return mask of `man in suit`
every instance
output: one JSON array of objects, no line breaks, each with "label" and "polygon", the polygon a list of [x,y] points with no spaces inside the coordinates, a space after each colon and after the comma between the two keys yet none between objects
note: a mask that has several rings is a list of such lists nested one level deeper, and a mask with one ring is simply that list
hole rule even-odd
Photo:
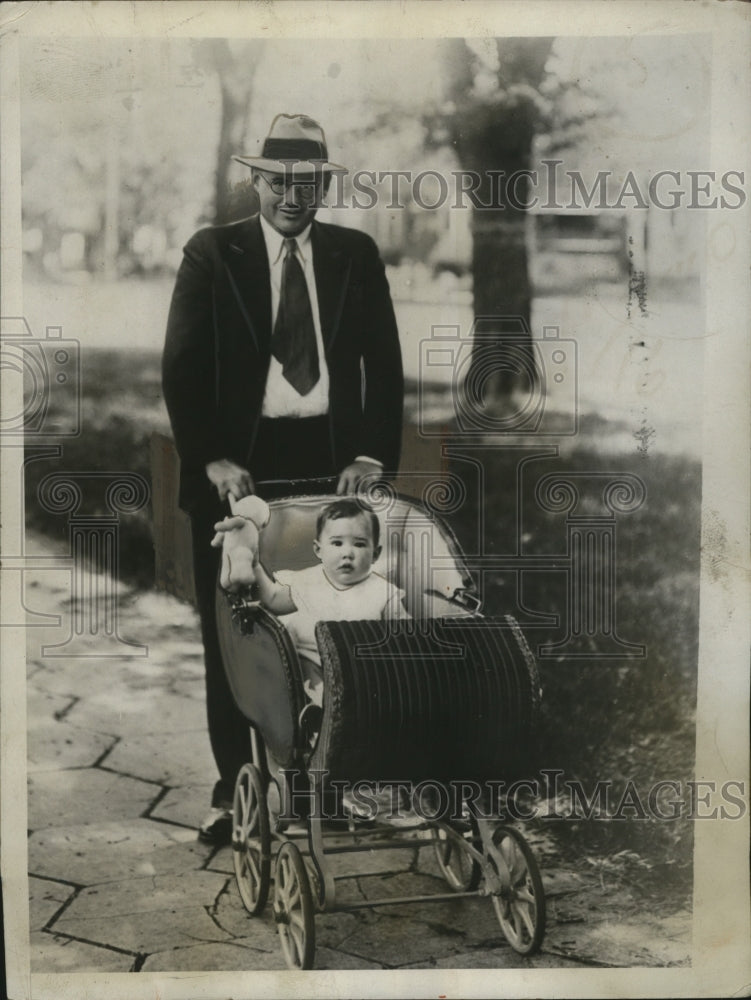
[{"label": "man in suit", "polygon": [[[163,360],[163,390],[181,463],[180,506],[191,515],[194,556],[194,575],[205,654],[209,734],[220,777],[214,789],[210,812],[198,832],[202,841],[221,842],[230,839],[232,794],[237,771],[250,757],[248,726],[232,700],[219,652],[214,607],[219,551],[210,547],[214,523],[226,514],[228,495],[240,498],[255,492],[268,498],[286,491],[354,493],[362,481],[397,471],[402,425],[403,381],[398,333],[385,272],[374,242],[363,233],[314,220],[333,171],[346,169],[329,162],[324,133],[319,124],[304,115],[277,115],[259,156],[233,157],[252,169],[252,182],[260,201],[260,215],[234,223],[200,230],[186,244],[171,303]],[[298,481],[293,487],[273,480]]]}]

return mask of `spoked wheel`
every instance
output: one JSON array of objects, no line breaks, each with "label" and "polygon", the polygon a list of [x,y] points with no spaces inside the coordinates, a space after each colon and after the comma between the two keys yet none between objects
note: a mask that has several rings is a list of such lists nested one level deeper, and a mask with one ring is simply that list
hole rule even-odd
[{"label": "spoked wheel", "polygon": [[281,847],[277,856],[275,871],[274,913],[285,959],[290,969],[312,969],[315,951],[314,909],[308,877],[302,855],[294,843],[287,841]]},{"label": "spoked wheel", "polygon": [[[443,877],[451,889],[457,892],[474,891],[479,885],[481,874],[480,864],[475,860],[457,843],[450,838],[442,828],[432,828],[431,832],[434,842],[434,848],[437,861]],[[474,832],[474,824],[463,829],[458,826],[454,828],[467,840],[471,842]]]},{"label": "spoked wheel", "polygon": [[494,859],[492,852],[488,857],[489,861],[500,875],[503,885],[500,893],[491,897],[501,929],[509,943],[518,953],[526,955],[538,950],[542,942],[545,930],[545,903],[543,887],[538,867],[531,850],[521,834],[511,827],[500,826],[493,832],[492,839],[495,850],[501,855],[508,869],[509,877],[507,885],[502,866]]},{"label": "spoked wheel", "polygon": [[254,764],[245,764],[241,769],[236,780],[233,803],[233,864],[238,888],[243,904],[251,915],[259,914],[267,902],[270,884],[271,859],[270,855],[271,843],[267,806],[259,770]]}]

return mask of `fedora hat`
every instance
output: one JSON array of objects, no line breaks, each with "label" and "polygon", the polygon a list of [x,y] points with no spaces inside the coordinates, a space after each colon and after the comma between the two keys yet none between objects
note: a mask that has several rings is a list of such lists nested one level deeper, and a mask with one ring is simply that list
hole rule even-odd
[{"label": "fedora hat", "polygon": [[300,114],[278,114],[273,120],[268,134],[263,143],[260,156],[243,156],[235,155],[231,158],[245,166],[281,173],[308,174],[314,171],[346,171],[347,168],[328,161],[328,154],[324,132],[320,125],[310,117]]}]

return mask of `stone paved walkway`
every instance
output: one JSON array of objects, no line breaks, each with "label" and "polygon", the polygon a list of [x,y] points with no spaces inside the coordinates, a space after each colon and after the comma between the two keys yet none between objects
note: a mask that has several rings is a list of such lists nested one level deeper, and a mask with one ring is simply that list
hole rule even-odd
[{"label": "stone paved walkway", "polygon": [[[283,969],[285,965],[269,904],[260,918],[247,917],[233,877],[230,848],[216,850],[197,842],[195,830],[208,802],[215,774],[206,733],[202,656],[194,610],[162,594],[119,592],[119,633],[124,639],[149,645],[146,656],[103,655],[99,636],[91,637],[89,654],[69,658],[42,654],[42,646],[63,642],[70,631],[71,605],[67,570],[27,572],[27,605],[32,612],[61,615],[60,627],[33,627],[28,630],[28,708],[29,852],[32,973]],[[534,845],[543,873],[548,905],[548,932],[541,954],[522,959],[505,943],[488,899],[460,900],[317,916],[317,969],[472,968],[520,968],[684,964],[689,956],[690,919],[684,912],[667,919],[649,918],[623,889],[608,892],[590,874],[560,867],[544,840]],[[341,898],[366,899],[376,895],[446,891],[431,849],[375,852],[339,857]]]}]

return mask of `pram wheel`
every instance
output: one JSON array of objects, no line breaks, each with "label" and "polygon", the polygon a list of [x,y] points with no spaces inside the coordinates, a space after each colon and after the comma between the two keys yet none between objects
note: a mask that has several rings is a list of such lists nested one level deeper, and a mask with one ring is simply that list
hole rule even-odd
[{"label": "pram wheel", "polygon": [[504,864],[500,864],[491,852],[486,856],[501,879],[501,891],[491,897],[501,929],[509,943],[518,953],[526,955],[537,951],[541,944],[545,930],[545,903],[543,887],[538,867],[531,850],[522,835],[514,828],[500,825],[492,833],[493,849],[500,854],[508,873],[504,872]]},{"label": "pram wheel", "polygon": [[[434,851],[441,872],[448,885],[456,892],[474,891],[479,885],[481,874],[481,868],[477,861],[457,843],[441,828],[432,828],[431,832],[434,840]],[[465,829],[454,827],[457,833],[465,839],[471,842],[475,831],[471,825]]]},{"label": "pram wheel", "polygon": [[277,926],[285,959],[289,968],[303,970],[312,969],[315,951],[314,907],[306,869],[301,853],[294,843],[288,841],[282,844],[277,856],[275,870],[274,916]]},{"label": "pram wheel", "polygon": [[[217,633],[234,704],[250,726],[255,768],[243,768],[234,803],[234,865],[243,901],[252,914],[260,912],[274,878],[273,915],[287,967],[303,970],[314,967],[316,914],[408,903],[490,897],[504,942],[524,956],[541,947],[546,911],[538,868],[524,839],[499,817],[513,813],[492,789],[490,778],[502,788],[535,764],[526,758],[536,751],[540,684],[535,659],[518,624],[510,615],[480,616],[473,575],[452,532],[430,506],[393,495],[373,506],[385,544],[384,559],[374,572],[402,592],[413,621],[396,623],[377,619],[317,621],[315,635],[326,694],[322,711],[304,707],[306,670],[284,619],[245,598],[230,597],[218,585],[216,597]],[[436,892],[337,900],[337,856],[382,849],[429,853]],[[263,534],[259,557],[271,572],[307,572],[316,562],[311,544],[321,512],[336,497],[316,494],[273,499],[273,516]],[[386,820],[385,811],[371,829],[341,824],[341,792],[363,778],[413,792],[410,813]],[[473,791],[460,813],[452,791]],[[488,781],[477,799],[476,781]],[[271,847],[279,851],[271,871]],[[291,819],[306,818],[305,829]]]},{"label": "pram wheel", "polygon": [[270,886],[271,854],[271,841],[267,805],[259,770],[254,764],[246,764],[241,768],[236,781],[233,802],[233,863],[238,888],[243,904],[251,915],[259,914],[266,903]]}]

